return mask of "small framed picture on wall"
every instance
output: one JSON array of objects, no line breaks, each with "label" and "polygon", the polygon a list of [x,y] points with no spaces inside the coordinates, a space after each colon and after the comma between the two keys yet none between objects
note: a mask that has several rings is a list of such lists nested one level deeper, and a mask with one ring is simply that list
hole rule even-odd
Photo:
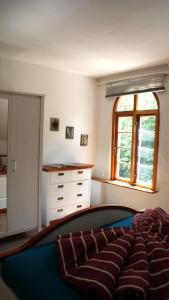
[{"label": "small framed picture on wall", "polygon": [[87,146],[88,144],[88,135],[86,134],[81,134],[80,142],[80,146]]},{"label": "small framed picture on wall", "polygon": [[57,118],[50,118],[50,131],[59,131],[59,119]]},{"label": "small framed picture on wall", "polygon": [[74,137],[74,127],[66,126],[65,138],[68,139],[73,139]]}]

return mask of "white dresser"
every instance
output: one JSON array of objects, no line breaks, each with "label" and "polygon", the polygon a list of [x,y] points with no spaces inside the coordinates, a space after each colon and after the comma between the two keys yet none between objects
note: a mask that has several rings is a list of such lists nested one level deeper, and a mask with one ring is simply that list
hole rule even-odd
[{"label": "white dresser", "polygon": [[43,169],[42,197],[43,199],[42,224],[46,226],[50,224],[48,223],[53,220],[59,219],[67,215],[79,210],[86,208],[90,206],[90,197],[91,175],[91,171],[92,165],[78,164],[74,165],[60,167],[50,166],[44,166]]}]

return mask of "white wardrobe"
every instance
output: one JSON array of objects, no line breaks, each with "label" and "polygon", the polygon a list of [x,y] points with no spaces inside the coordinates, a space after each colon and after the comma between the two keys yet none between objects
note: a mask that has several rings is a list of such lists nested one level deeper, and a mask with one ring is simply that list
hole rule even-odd
[{"label": "white wardrobe", "polygon": [[[0,91],[0,99],[6,100],[8,103],[7,137],[6,155],[6,174],[7,178],[6,195],[6,207],[0,214],[0,237],[30,230],[41,226],[41,207],[40,203],[41,195],[42,144],[43,132],[43,121],[44,99],[44,95],[37,95],[22,93],[4,92]],[[0,156],[5,156],[2,149],[1,144],[0,146],[1,151]],[[5,166],[3,165],[1,159],[1,169],[4,171]],[[1,230],[5,223],[6,229]]]}]

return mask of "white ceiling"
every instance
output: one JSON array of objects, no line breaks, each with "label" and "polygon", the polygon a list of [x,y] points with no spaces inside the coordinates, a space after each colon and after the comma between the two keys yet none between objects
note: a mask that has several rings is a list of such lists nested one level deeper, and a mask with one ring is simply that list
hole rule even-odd
[{"label": "white ceiling", "polygon": [[132,70],[140,68],[169,63],[169,0],[0,0],[0,56],[59,69],[75,72],[96,77]]}]

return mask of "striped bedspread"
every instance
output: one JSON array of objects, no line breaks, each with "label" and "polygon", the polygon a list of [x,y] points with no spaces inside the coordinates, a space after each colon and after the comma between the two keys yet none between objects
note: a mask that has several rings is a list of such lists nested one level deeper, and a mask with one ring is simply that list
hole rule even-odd
[{"label": "striped bedspread", "polygon": [[60,269],[62,277],[65,281],[81,291],[92,294],[97,299],[107,300],[114,299],[141,299],[160,300],[169,299],[169,215],[159,207],[152,210],[147,210],[143,213],[138,214],[134,216],[134,224],[131,228],[101,229],[75,233],[61,236],[57,240],[57,246],[60,263]]}]

